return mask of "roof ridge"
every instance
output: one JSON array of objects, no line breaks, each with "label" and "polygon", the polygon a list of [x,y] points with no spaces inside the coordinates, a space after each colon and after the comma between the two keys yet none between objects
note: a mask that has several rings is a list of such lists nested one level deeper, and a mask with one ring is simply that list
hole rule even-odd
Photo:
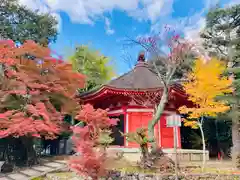
[{"label": "roof ridge", "polygon": [[[135,68],[133,68],[129,71],[125,73],[124,73],[116,78],[111,80],[107,83],[105,85],[109,84],[112,80],[113,81],[117,80],[126,75],[129,74],[137,68],[141,67],[145,67],[151,71],[151,68],[150,68],[148,63],[146,62],[139,62],[133,67]],[[141,65],[146,65],[144,66],[139,66]]]}]

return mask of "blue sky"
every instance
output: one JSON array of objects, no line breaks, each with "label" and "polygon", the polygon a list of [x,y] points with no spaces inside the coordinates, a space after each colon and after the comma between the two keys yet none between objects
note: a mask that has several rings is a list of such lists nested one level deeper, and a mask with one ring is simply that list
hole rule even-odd
[{"label": "blue sky", "polygon": [[204,16],[211,7],[218,3],[222,6],[228,6],[234,4],[240,3],[240,0],[155,0],[19,0],[21,4],[25,5],[34,10],[38,9],[41,12],[50,12],[58,19],[59,23],[58,29],[59,31],[59,35],[56,43],[51,45],[51,48],[66,59],[70,55],[74,52],[75,47],[82,44],[87,45],[99,51],[106,56],[110,57],[115,68],[117,74],[121,74],[129,70],[131,62],[136,59],[140,48],[136,46],[126,48],[124,39],[127,37],[135,38],[140,36],[153,35],[151,34],[162,32],[165,25],[170,26],[183,34],[187,39],[195,41],[199,40],[198,33],[204,26],[205,20]]}]

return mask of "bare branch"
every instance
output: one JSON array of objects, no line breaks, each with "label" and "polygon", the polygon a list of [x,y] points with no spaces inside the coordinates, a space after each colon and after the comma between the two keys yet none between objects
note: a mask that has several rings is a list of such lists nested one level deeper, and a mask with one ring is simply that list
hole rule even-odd
[{"label": "bare branch", "polygon": [[126,50],[122,50],[124,51],[122,55],[123,56],[121,56],[124,61],[128,66],[131,70],[134,66],[136,62],[137,61],[133,59],[130,53],[129,54]]},{"label": "bare branch", "polygon": [[155,62],[153,62],[153,64],[155,68],[158,75],[158,76],[161,80],[164,85],[165,88],[167,88],[167,82],[166,84],[165,80],[163,76],[158,69]]},{"label": "bare branch", "polygon": [[147,51],[149,51],[150,48],[149,45],[145,44],[147,43],[142,43],[137,40],[133,39],[129,37],[128,38],[128,39],[124,41],[129,43],[130,46],[130,44],[135,45],[139,45]]}]

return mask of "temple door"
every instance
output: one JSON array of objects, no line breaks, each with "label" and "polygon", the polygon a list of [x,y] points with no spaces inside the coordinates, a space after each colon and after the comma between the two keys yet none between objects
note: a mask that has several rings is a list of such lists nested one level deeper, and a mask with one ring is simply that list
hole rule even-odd
[{"label": "temple door", "polygon": [[[142,113],[142,126],[146,128],[148,128],[148,123],[152,118],[152,113]],[[159,137],[158,124],[156,124],[154,128],[155,140],[158,144],[159,141]],[[150,147],[150,144],[149,145]]]},{"label": "temple door", "polygon": [[[148,128],[148,121],[152,119],[152,113],[150,112],[133,112],[128,114],[129,120],[128,118],[129,124],[129,132],[136,132],[137,128],[144,127],[144,128]],[[156,125],[154,131],[156,139],[157,137],[156,141],[159,142],[159,138],[158,133],[159,135],[158,126],[159,125]],[[129,142],[128,143],[128,147],[139,147],[139,145],[137,143]]]},{"label": "temple door", "polygon": [[[128,113],[128,132],[135,132],[137,129],[138,128],[142,127],[141,126],[141,113],[139,112],[130,112],[132,113]],[[136,147],[136,148],[140,146],[136,143],[130,142],[128,140],[127,144],[128,142],[128,147]]]}]

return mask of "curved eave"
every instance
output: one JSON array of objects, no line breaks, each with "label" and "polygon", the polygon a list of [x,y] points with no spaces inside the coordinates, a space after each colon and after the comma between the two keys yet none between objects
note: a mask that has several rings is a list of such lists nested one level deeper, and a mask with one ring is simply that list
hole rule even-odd
[{"label": "curved eave", "polygon": [[[122,94],[126,95],[143,94],[149,94],[153,93],[160,92],[163,90],[163,87],[154,88],[148,89],[124,89],[116,88],[106,85],[104,85],[99,88],[85,93],[80,94],[79,97],[84,101],[92,101],[101,97],[104,96],[112,94],[120,95]],[[173,92],[179,95],[180,96],[188,98],[187,97],[187,96],[182,89],[182,86],[178,84],[174,84],[170,86],[170,93],[172,94]]]}]

